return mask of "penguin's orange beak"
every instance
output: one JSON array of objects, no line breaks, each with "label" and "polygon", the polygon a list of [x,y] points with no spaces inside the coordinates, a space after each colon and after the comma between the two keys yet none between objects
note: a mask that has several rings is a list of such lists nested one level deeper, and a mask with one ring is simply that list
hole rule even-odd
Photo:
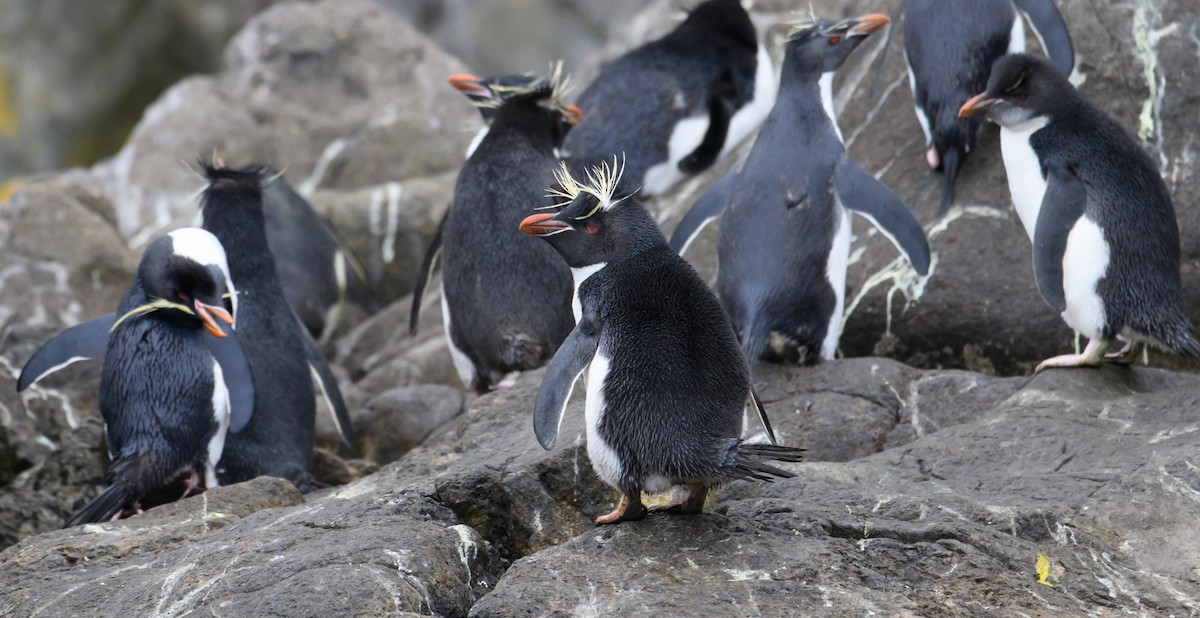
[{"label": "penguin's orange beak", "polygon": [[863,36],[868,35],[886,26],[890,23],[890,18],[882,14],[866,14],[854,19],[855,25],[848,30],[847,35],[851,36],[858,35]]},{"label": "penguin's orange beak", "polygon": [[223,338],[227,336],[218,324],[214,318],[219,319],[227,324],[231,325],[235,322],[227,310],[222,307],[209,305],[197,300],[193,302],[197,315],[202,321],[206,330],[215,337],[219,338]]},{"label": "penguin's orange beak", "polygon": [[577,105],[565,105],[561,107],[564,117],[569,124],[575,125],[582,121],[583,117],[583,112]]},{"label": "penguin's orange beak", "polygon": [[469,96],[475,96],[485,98],[490,98],[492,94],[491,90],[480,84],[480,78],[469,74],[456,74],[449,77],[448,81],[451,86]]},{"label": "penguin's orange beak", "polygon": [[571,228],[568,224],[554,219],[556,213],[538,213],[527,217],[522,221],[519,227],[520,231],[530,234],[541,236],[548,236],[566,231]]},{"label": "penguin's orange beak", "polygon": [[972,117],[984,112],[987,109],[998,102],[998,99],[987,99],[982,93],[973,97],[964,104],[963,104],[958,113],[958,117]]}]

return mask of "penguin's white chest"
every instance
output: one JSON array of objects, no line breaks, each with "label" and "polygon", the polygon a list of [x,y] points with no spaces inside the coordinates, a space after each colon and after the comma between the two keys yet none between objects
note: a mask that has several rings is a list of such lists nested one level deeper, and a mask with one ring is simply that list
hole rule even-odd
[{"label": "penguin's white chest", "polygon": [[607,403],[604,394],[604,387],[609,369],[609,359],[605,354],[604,346],[601,342],[589,366],[586,382],[586,392],[585,413],[588,456],[598,476],[608,484],[617,487],[623,472],[623,468],[617,454],[600,434],[600,425],[606,412]]},{"label": "penguin's white chest", "polygon": [[1104,304],[1097,291],[1097,285],[1106,274],[1110,259],[1110,252],[1101,227],[1085,214],[1076,223],[1069,234],[1063,257],[1063,284],[1066,307],[1062,314],[1064,321],[1075,331],[1091,339],[1102,337],[1106,317]]},{"label": "penguin's white chest", "polygon": [[833,360],[836,354],[844,305],[845,285],[851,238],[851,223],[849,214],[835,193],[836,214],[831,250],[826,263],[826,278],[833,291],[835,298],[835,305],[829,319],[826,333],[820,352],[822,360]]},{"label": "penguin's white chest", "polygon": [[219,427],[210,439],[207,446],[205,463],[205,486],[210,489],[219,485],[216,470],[222,454],[226,436],[230,421],[230,399],[228,389],[225,382],[220,364],[214,358],[213,365],[213,377],[214,381],[213,398],[213,416]]},{"label": "penguin's white chest", "polygon": [[579,295],[580,286],[591,276],[605,267],[607,263],[599,263],[583,267],[575,268],[571,268],[573,283],[572,310],[575,321],[578,324],[582,316],[582,307]]},{"label": "penguin's white chest", "polygon": [[1011,197],[1018,216],[1032,242],[1034,238],[1037,219],[1047,186],[1038,157],[1030,142],[1031,136],[1046,125],[1048,119],[1044,117],[1037,117],[1017,125],[1001,128],[1001,148]]}]

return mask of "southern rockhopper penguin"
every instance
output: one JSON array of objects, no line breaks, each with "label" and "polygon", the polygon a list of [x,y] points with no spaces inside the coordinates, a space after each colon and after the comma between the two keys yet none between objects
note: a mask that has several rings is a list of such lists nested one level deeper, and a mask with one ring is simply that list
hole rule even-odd
[{"label": "southern rockhopper penguin", "polygon": [[967,4],[942,0],[905,0],[903,6],[904,20],[905,58],[917,117],[925,134],[929,166],[944,171],[944,186],[940,212],[945,213],[952,204],[959,167],[974,145],[982,119],[958,117],[957,113],[962,101],[985,88],[992,65],[1005,54],[1025,51],[1025,37],[1021,13],[1026,15],[1046,52],[1064,74],[1071,73],[1074,60],[1073,47],[1065,24],[1052,0],[974,0]]},{"label": "southern rockhopper penguin", "polygon": [[[450,85],[462,92],[479,112],[484,123],[468,146],[466,157],[470,157],[488,132],[501,105],[511,97],[531,92],[547,85],[552,85],[558,90],[560,99],[569,89],[569,78],[564,75],[561,61],[551,64],[551,73],[549,79],[530,73],[482,78],[467,74],[456,74],[447,79]],[[582,116],[580,109],[573,105],[563,105],[559,104],[564,114],[573,123],[577,123]]]},{"label": "southern rockhopper penguin", "polygon": [[116,519],[127,505],[140,512],[139,498],[186,476],[185,498],[199,483],[198,470],[203,472],[208,489],[219,484],[216,471],[228,433],[241,431],[253,412],[253,382],[238,339],[219,324],[235,325],[234,292],[222,246],[212,234],[197,228],[183,228],[153,241],[144,252],[133,284],[121,302],[117,313],[93,319],[67,330],[52,339],[28,361],[17,384],[21,391],[43,376],[74,361],[104,356],[99,398],[110,459],[111,486],[69,517],[63,527]]},{"label": "southern rockhopper penguin", "polygon": [[630,195],[616,198],[620,169],[603,164],[589,172],[587,185],[574,180],[563,166],[553,192],[563,199],[562,210],[528,216],[519,229],[544,238],[563,258],[575,276],[574,304],[579,322],[551,361],[535,402],[534,429],[540,443],[547,450],[554,446],[567,401],[578,378],[586,371],[587,453],[598,475],[622,494],[615,510],[596,519],[597,525],[640,519],[646,514],[640,492],[660,492],[682,484],[690,491],[685,501],[666,510],[683,513],[700,513],[710,487],[734,479],[770,480],[775,477],[793,477],[791,472],[766,464],[766,460],[800,461],[802,449],[762,444],[745,444],[740,438],[745,404],[753,399],[768,434],[773,439],[764,411],[752,393],[748,366],[717,299],[691,267],[671,249],[650,214]]},{"label": "southern rockhopper penguin", "polygon": [[[1190,357],[1200,357],[1200,347],[1182,303],[1179,232],[1169,192],[1153,161],[1119,124],[1083,98],[1055,66],[1041,57],[1018,53],[1001,59],[993,68],[985,91],[962,105],[961,116],[984,115],[1001,127],[1001,146],[1010,191],[1016,212],[1033,244],[1033,264],[1040,293],[1075,332],[1090,339],[1083,353],[1053,357],[1039,364],[1037,372],[1049,367],[1099,365],[1107,359],[1131,363],[1144,343]],[[1123,345],[1118,352],[1105,354],[1118,341]]]},{"label": "southern rockhopper penguin", "polygon": [[623,191],[641,190],[644,195],[660,195],[685,178],[704,170],[737,145],[762,123],[774,100],[776,81],[768,52],[758,41],[754,26],[739,0],[710,0],[695,7],[672,33],[633,49],[605,66],[577,100],[584,118],[565,140],[562,154],[577,177],[619,154],[627,159]]},{"label": "southern rockhopper penguin", "polygon": [[202,226],[214,234],[226,249],[231,276],[239,291],[239,335],[255,381],[255,415],[244,431],[229,437],[217,474],[222,483],[242,482],[264,474],[287,479],[304,492],[319,486],[307,472],[313,452],[315,413],[314,380],[324,396],[346,445],[352,445],[349,417],[336,382],[324,357],[287,303],[266,238],[263,207],[264,168],[230,169],[218,162],[203,168],[208,181],[201,198]]},{"label": "southern rockhopper penguin", "polygon": [[[741,170],[725,176],[697,201],[672,235],[671,246],[682,252],[708,221],[723,215],[718,238],[718,292],[751,365],[764,356],[786,360],[828,360],[834,358],[840,333],[851,235],[850,211],[869,219],[901,252],[920,276],[929,273],[930,251],[923,229],[899,199],[886,187],[856,164],[846,153],[833,111],[832,84],[834,73],[866,37],[889,23],[887,16],[873,14],[845,20],[807,20],[794,26],[785,50],[779,96]],[[780,345],[767,352],[773,333]]]},{"label": "southern rockhopper penguin", "polygon": [[439,247],[443,256],[442,281],[442,312],[444,329],[454,365],[464,384],[479,395],[499,386],[507,374],[545,365],[574,326],[570,303],[572,284],[569,270],[547,244],[519,233],[516,226],[533,207],[553,205],[544,192],[554,179],[553,171],[558,161],[555,152],[572,123],[578,121],[578,109],[561,103],[566,78],[557,70],[550,79],[534,81],[529,91],[515,85],[506,90],[488,131],[459,174],[451,204],[427,252],[413,297],[409,329],[415,332],[424,287]]}]

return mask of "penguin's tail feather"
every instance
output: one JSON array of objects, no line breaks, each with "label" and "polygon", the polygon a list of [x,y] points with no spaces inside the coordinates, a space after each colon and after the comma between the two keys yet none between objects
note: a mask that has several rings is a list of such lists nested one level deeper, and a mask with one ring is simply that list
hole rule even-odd
[{"label": "penguin's tail feather", "polygon": [[941,204],[939,210],[939,215],[945,214],[950,208],[953,202],[955,193],[956,183],[959,168],[964,152],[958,146],[951,146],[945,150],[942,156],[942,162],[944,178],[944,184]]},{"label": "penguin's tail feather", "polygon": [[1185,318],[1169,333],[1164,343],[1174,352],[1181,355],[1192,358],[1200,358],[1200,342],[1192,333],[1189,321]]},{"label": "penguin's tail feather", "polygon": [[792,447],[764,444],[748,444],[740,443],[735,447],[733,463],[724,470],[725,474],[731,478],[742,480],[754,480],[770,482],[777,478],[793,478],[795,474],[766,463],[767,460],[793,463],[803,461],[803,454],[805,449]]},{"label": "penguin's tail feather", "polygon": [[134,498],[128,487],[123,483],[118,481],[91,500],[83,507],[74,513],[64,522],[63,529],[82,524],[103,522],[111,519],[115,514],[119,513],[130,500]]},{"label": "penguin's tail feather", "polygon": [[501,340],[500,355],[503,366],[512,371],[522,371],[537,368],[544,364],[551,354],[550,348],[542,338],[518,331],[514,331],[501,334]]}]

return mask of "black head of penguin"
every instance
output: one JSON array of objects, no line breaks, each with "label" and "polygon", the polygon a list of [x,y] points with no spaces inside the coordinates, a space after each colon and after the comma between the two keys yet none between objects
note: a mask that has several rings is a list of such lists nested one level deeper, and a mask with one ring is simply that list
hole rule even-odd
[{"label": "black head of penguin", "polygon": [[1079,100],[1079,96],[1066,77],[1049,61],[1041,57],[1027,54],[1014,54],[1000,58],[993,67],[985,91],[966,102],[959,111],[960,116],[969,117],[984,113],[988,119],[1003,127],[1013,127],[1034,118],[1043,116],[1053,119],[1069,112]]},{"label": "black head of penguin", "polygon": [[867,36],[889,24],[891,19],[881,14],[868,14],[859,17],[839,20],[813,19],[802,22],[793,27],[785,51],[783,79],[783,88],[791,80],[800,79],[808,81],[826,73],[835,72]]},{"label": "black head of penguin", "polygon": [[557,213],[542,213],[529,216],[520,223],[520,231],[543,237],[564,259],[571,268],[581,268],[618,261],[666,242],[665,238],[651,215],[631,195],[615,196],[614,192],[620,181],[620,171],[611,172],[606,163],[593,169],[592,186],[574,183],[563,167],[559,176],[559,186],[551,189],[552,194],[571,200]]},{"label": "black head of penguin", "polygon": [[721,47],[728,50],[739,50],[747,53],[752,57],[756,54],[758,42],[754,26],[739,0],[710,0],[689,11],[684,22],[677,27],[673,34],[682,38],[692,37],[714,42]]},{"label": "black head of penguin", "polygon": [[[486,124],[492,124],[499,109],[508,99],[543,91],[550,93],[556,88],[555,79],[561,70],[560,66],[556,71],[552,67],[552,75],[550,79],[532,74],[511,75],[481,78],[468,74],[456,74],[447,79],[450,85],[463,93],[478,110]],[[578,123],[582,115],[577,106],[558,104],[559,108],[572,124]]]},{"label": "black head of penguin", "polygon": [[[147,296],[168,301],[172,304],[152,313],[154,317],[186,329],[205,329],[214,336],[222,337],[226,335],[214,318],[218,318],[227,323],[232,323],[232,318],[226,306],[228,289],[226,282],[227,275],[217,263],[217,256],[203,264],[190,256],[185,248],[177,247],[175,243],[186,241],[177,233],[158,238],[148,246],[138,267],[137,277]],[[203,247],[202,250],[212,253],[212,247]],[[218,259],[224,263],[223,253]]]},{"label": "black head of penguin", "polygon": [[575,105],[562,105],[557,99],[553,88],[550,84],[544,83],[537,88],[523,93],[509,95],[496,110],[491,124],[494,130],[503,129],[538,140],[548,138],[556,147],[560,145],[570,128],[579,122],[581,114]]}]

